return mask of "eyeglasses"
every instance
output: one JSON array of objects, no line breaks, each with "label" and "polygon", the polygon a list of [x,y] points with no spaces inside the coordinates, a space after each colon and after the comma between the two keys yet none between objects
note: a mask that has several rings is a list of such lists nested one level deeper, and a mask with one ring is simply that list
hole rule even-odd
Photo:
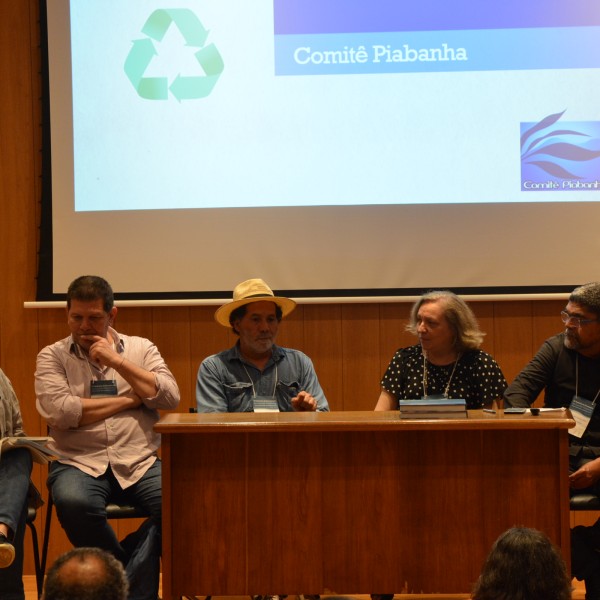
[{"label": "eyeglasses", "polygon": [[561,314],[562,323],[567,324],[570,322],[576,327],[580,327],[587,324],[600,321],[597,319],[586,319],[569,314],[568,312],[563,310],[560,314]]}]

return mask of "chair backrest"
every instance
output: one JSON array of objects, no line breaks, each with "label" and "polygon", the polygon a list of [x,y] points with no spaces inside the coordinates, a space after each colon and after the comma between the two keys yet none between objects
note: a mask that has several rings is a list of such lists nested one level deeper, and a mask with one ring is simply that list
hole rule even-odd
[{"label": "chair backrest", "polygon": [[586,493],[582,493],[573,495],[570,499],[570,510],[575,511],[587,511],[600,510],[600,498],[594,494]]},{"label": "chair backrest", "polygon": [[111,503],[106,506],[107,516],[108,519],[144,518],[150,517],[149,513],[139,506],[131,505],[119,505]]}]

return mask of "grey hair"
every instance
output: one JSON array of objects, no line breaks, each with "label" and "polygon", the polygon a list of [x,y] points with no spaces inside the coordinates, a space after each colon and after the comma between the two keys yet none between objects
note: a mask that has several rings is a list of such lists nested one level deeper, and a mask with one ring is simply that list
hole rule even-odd
[{"label": "grey hair", "polygon": [[407,330],[417,336],[417,314],[422,304],[438,302],[444,306],[444,314],[454,333],[454,347],[459,352],[476,349],[481,346],[485,335],[480,329],[474,313],[465,301],[451,291],[441,290],[434,290],[422,295],[412,307]]},{"label": "grey hair", "polygon": [[600,282],[590,282],[575,288],[569,296],[569,302],[580,304],[588,309],[599,317],[600,317]]}]

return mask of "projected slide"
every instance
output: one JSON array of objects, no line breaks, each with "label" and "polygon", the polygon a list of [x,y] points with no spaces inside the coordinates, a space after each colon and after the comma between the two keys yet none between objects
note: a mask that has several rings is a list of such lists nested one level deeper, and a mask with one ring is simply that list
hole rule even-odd
[{"label": "projected slide", "polygon": [[62,90],[72,105],[72,151],[52,155],[72,171],[73,207],[78,212],[92,211],[367,205],[600,201],[600,5],[597,1],[507,0],[492,3],[461,0],[263,0],[256,2],[245,0],[70,0],[71,97]]}]

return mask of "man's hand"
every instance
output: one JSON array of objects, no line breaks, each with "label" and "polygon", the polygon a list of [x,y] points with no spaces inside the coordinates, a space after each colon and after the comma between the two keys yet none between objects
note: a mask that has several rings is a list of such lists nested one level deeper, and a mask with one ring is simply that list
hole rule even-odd
[{"label": "man's hand", "polygon": [[104,337],[94,335],[80,336],[91,343],[88,353],[91,359],[91,360],[102,366],[109,367],[114,367],[119,365],[122,359],[122,358],[116,351],[111,343]]},{"label": "man's hand", "polygon": [[296,396],[291,399],[292,406],[295,411],[317,411],[317,402],[315,398],[306,391],[302,391]]},{"label": "man's hand", "polygon": [[584,489],[593,485],[600,479],[600,457],[587,463],[569,476],[570,487],[574,489]]},{"label": "man's hand", "polygon": [[104,367],[108,367],[112,368],[124,379],[128,382],[135,394],[141,398],[153,398],[156,394],[158,389],[156,381],[156,377],[154,373],[134,364],[125,358],[124,354],[119,354],[109,340],[101,336],[89,335],[80,337],[91,344],[88,353],[91,360]]}]

